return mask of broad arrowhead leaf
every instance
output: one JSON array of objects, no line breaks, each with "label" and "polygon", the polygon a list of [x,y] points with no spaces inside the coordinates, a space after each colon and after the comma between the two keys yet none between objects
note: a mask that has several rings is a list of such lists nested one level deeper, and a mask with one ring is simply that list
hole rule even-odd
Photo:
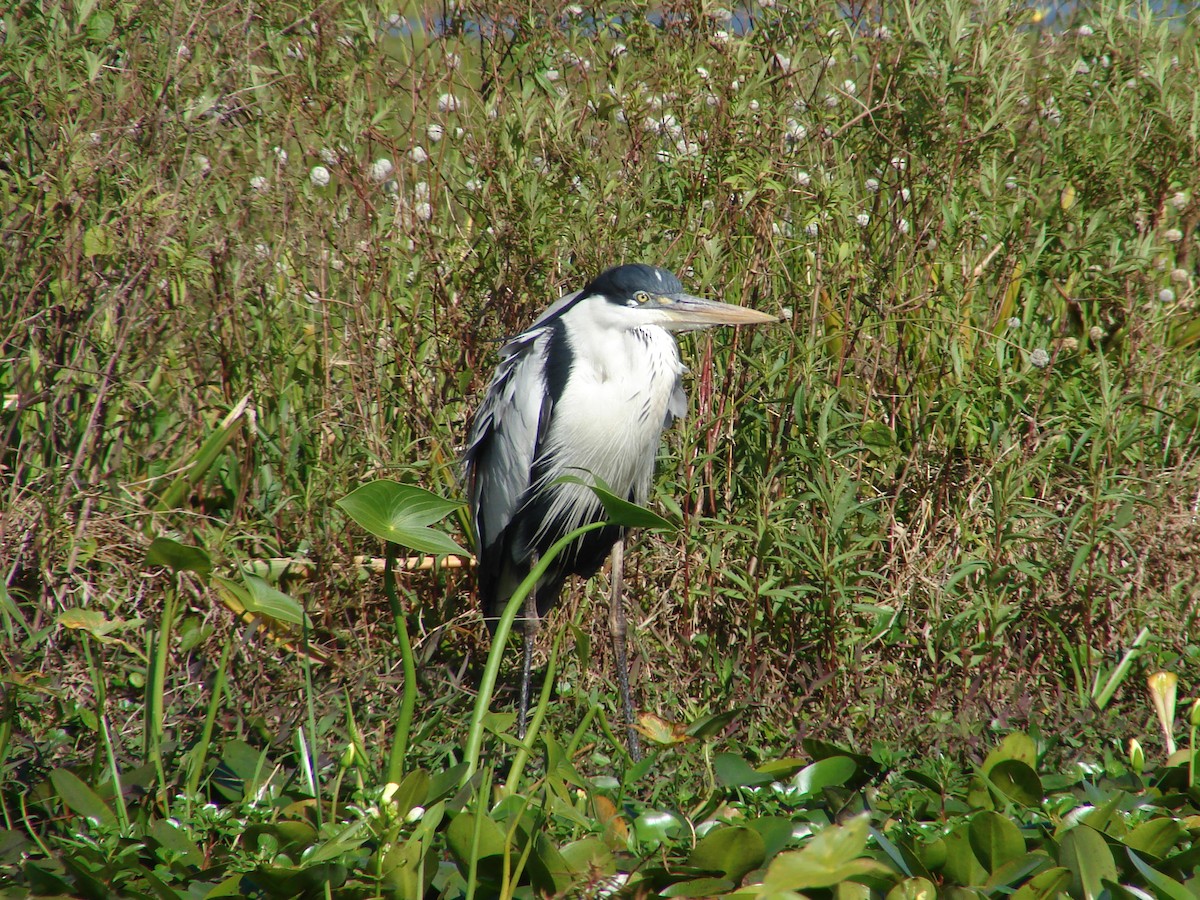
[{"label": "broad arrowhead leaf", "polygon": [[172,539],[160,536],[154,539],[146,553],[146,565],[163,566],[171,569],[175,572],[191,571],[207,579],[213,568],[210,556],[202,548],[183,544]]},{"label": "broad arrowhead leaf", "polygon": [[298,601],[275,588],[259,577],[244,573],[243,578],[246,588],[246,611],[252,614],[264,616],[294,625],[302,625],[305,620],[304,612]]},{"label": "broad arrowhead leaf", "polygon": [[337,506],[368,532],[382,539],[418,552],[439,555],[454,554],[466,556],[467,552],[446,534],[428,527],[461,506],[458,502],[444,499],[424,489],[387,480],[378,480],[361,486],[337,502]]}]

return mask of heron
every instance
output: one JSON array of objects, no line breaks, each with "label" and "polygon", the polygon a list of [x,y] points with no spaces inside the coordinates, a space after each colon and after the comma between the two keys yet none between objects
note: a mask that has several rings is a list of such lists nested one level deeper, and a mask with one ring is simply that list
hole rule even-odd
[{"label": "heron", "polygon": [[[471,424],[464,462],[476,548],[478,593],[485,619],[492,631],[518,587],[554,543],[578,527],[607,520],[603,506],[589,484],[602,483],[610,492],[640,505],[648,498],[662,432],[686,413],[687,401],[682,382],[685,370],[674,333],[725,325],[752,325],[777,321],[777,317],[752,309],[692,296],[671,271],[645,264],[625,264],[604,271],[582,289],[562,297],[500,349],[500,361]],[[568,576],[592,577],[612,554],[609,621],[621,701],[631,756],[640,757],[629,685],[626,618],[622,586],[625,529],[611,525],[576,538],[548,567],[524,602],[523,619],[524,652],[518,710],[518,737],[524,740],[531,686],[534,641],[540,620],[555,606]]]}]

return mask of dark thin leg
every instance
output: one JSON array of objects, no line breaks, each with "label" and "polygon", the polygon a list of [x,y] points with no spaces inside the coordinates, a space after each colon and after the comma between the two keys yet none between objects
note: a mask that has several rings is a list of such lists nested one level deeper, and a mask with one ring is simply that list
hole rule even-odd
[{"label": "dark thin leg", "polygon": [[635,720],[633,703],[630,690],[627,648],[627,625],[623,594],[623,536],[614,545],[611,558],[610,628],[612,637],[619,690],[624,714],[629,752],[635,762],[641,759],[641,750],[639,738],[633,726]]},{"label": "dark thin leg", "polygon": [[[525,599],[523,620],[524,646],[522,676],[519,697],[518,722],[518,738],[523,740],[525,736],[531,692],[534,641],[538,626],[538,613],[535,587]],[[535,552],[531,558],[530,569],[536,567],[540,556]]]}]

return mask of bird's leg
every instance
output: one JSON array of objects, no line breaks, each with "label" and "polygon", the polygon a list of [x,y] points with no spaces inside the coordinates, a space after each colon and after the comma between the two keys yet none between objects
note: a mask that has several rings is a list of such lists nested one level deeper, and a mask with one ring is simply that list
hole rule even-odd
[{"label": "bird's leg", "polygon": [[[519,697],[518,720],[518,739],[523,740],[525,736],[531,690],[534,642],[538,625],[537,593],[536,584],[525,599],[523,623],[524,645],[522,675]],[[530,570],[537,566],[540,556],[535,550],[531,555]]]},{"label": "bird's leg", "polygon": [[627,648],[627,624],[623,593],[623,534],[614,545],[611,557],[610,627],[613,645],[618,683],[626,726],[627,740],[631,758],[636,762],[641,758],[640,742],[634,726],[634,708],[630,690]]}]

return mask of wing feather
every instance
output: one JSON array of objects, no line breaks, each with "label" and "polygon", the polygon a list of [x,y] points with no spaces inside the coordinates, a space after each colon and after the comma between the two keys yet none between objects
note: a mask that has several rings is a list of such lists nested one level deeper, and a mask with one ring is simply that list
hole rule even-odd
[{"label": "wing feather", "polygon": [[545,380],[545,359],[550,328],[536,327],[522,333],[501,349],[501,361],[473,422],[465,458],[468,480],[468,492],[476,528],[477,550],[482,568],[486,564],[485,557],[517,513],[530,482],[534,459],[548,423],[551,402]]}]

